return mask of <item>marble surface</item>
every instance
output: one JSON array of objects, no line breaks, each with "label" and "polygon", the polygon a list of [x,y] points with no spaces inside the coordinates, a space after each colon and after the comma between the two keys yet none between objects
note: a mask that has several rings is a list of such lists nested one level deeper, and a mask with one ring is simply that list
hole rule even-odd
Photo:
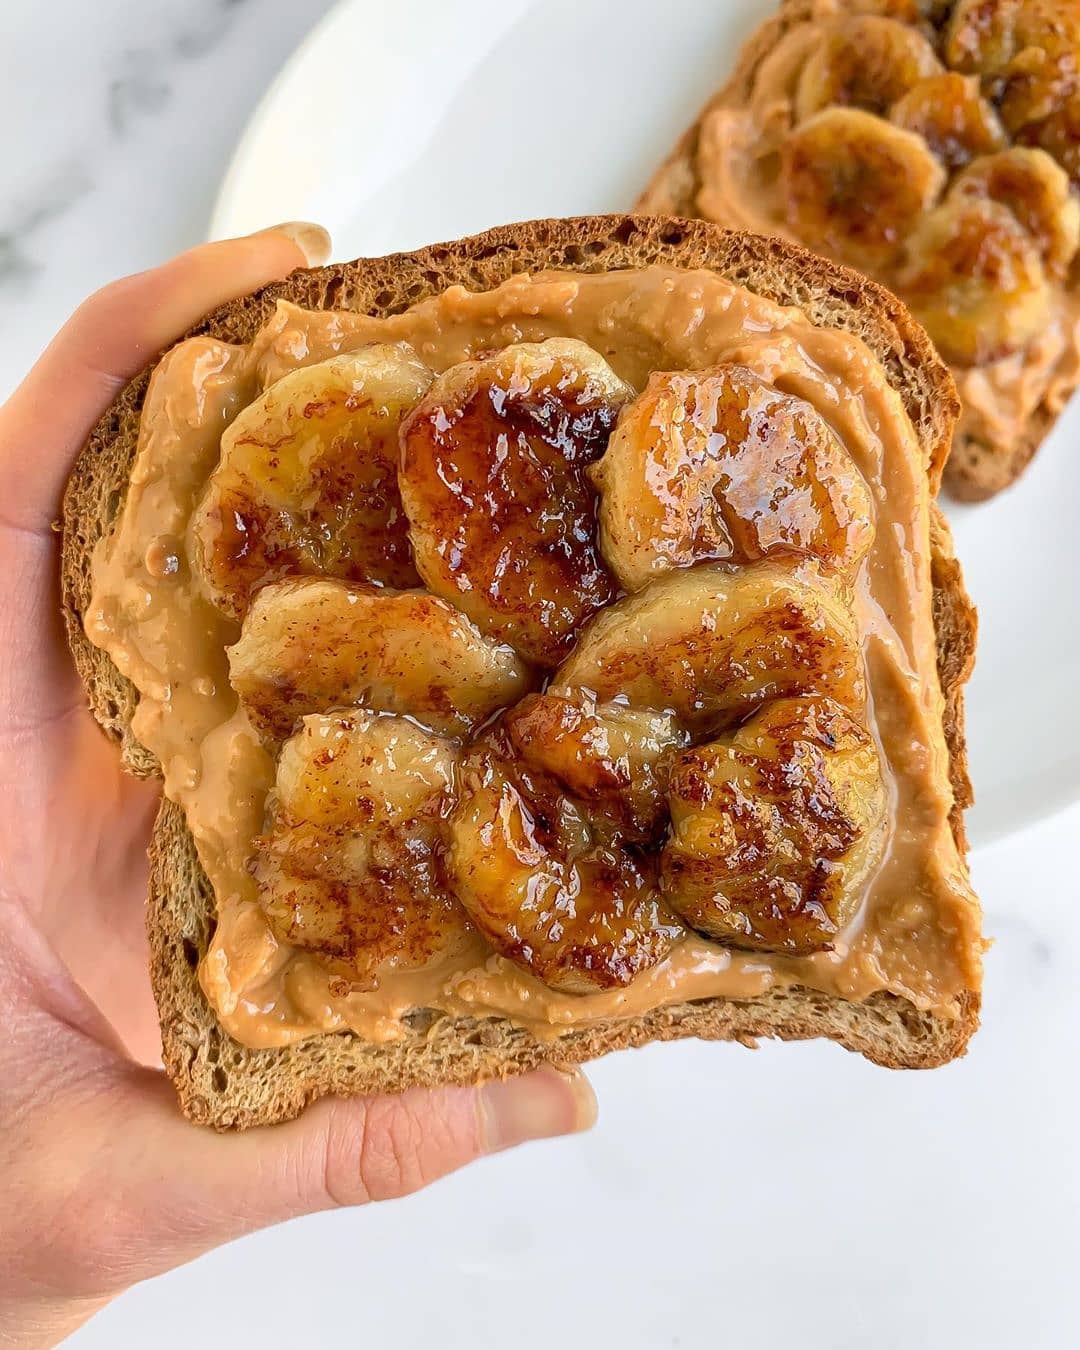
[{"label": "marble surface", "polygon": [[[408,1201],[374,1210],[320,1216],[250,1238],[127,1294],[74,1339],[80,1347],[234,1345],[241,1336],[270,1348],[354,1340],[382,1347],[617,1344],[628,1348],[730,1346],[754,1350],[797,1342],[808,1350],[929,1347],[1052,1350],[1074,1343],[1080,1308],[1076,1271],[1080,1170],[1074,1139],[1080,1098],[1076,1044],[1080,1023],[1080,881],[1073,854],[1080,816],[1075,809],[978,853],[973,866],[996,944],[988,959],[985,1026],[966,1061],[930,1075],[889,1075],[829,1046],[770,1047],[753,1056],[738,1048],[688,1044],[617,1056],[591,1070],[601,1099],[601,1125],[586,1139],[547,1144],[485,1163]],[[59,0],[39,8],[9,0],[0,9],[0,116],[6,129],[0,190],[0,397],[12,388],[65,314],[91,289],[119,273],[148,265],[199,239],[234,142],[268,80],[329,0]]]}]

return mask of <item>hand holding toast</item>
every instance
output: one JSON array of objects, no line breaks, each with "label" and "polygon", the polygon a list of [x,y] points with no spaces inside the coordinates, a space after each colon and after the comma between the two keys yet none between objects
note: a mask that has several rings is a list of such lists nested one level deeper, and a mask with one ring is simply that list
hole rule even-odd
[{"label": "hand holding toast", "polygon": [[109,286],[81,307],[0,413],[0,558],[5,588],[0,674],[0,1068],[0,1324],[15,1345],[54,1344],[121,1290],[255,1228],[318,1209],[405,1194],[486,1152],[582,1127],[592,1119],[592,1096],[584,1082],[550,1071],[484,1087],[411,1092],[397,1099],[325,1100],[291,1124],[225,1137],[189,1127],[179,1114],[171,1088],[157,1069],[158,1027],[149,985],[143,926],[147,844],[158,795],[157,785],[129,777],[86,711],[83,688],[70,663],[56,606],[56,520],[64,481],[90,427],[125,381],[214,304],[283,275],[326,247],[315,226],[284,229],[194,250],[163,267]]}]

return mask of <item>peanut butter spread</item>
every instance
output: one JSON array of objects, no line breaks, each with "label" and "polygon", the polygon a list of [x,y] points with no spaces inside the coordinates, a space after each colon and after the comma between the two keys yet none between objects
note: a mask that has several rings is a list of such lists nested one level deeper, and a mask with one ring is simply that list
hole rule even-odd
[{"label": "peanut butter spread", "polygon": [[1012,447],[1023,440],[1037,411],[1057,415],[1080,382],[1080,295],[1075,272],[1080,229],[1080,7],[1072,0],[965,0],[936,4],[913,0],[812,0],[738,87],[733,85],[702,118],[696,156],[698,214],[721,224],[798,241],[880,280],[909,304],[954,370],[964,409],[958,434],[982,445]]},{"label": "peanut butter spread", "polygon": [[[184,812],[217,900],[217,927],[200,969],[200,981],[223,1026],[249,1047],[280,1046],[322,1032],[351,1029],[372,1041],[402,1035],[402,1018],[412,1010],[510,1018],[543,1036],[589,1019],[630,1017],[665,1004],[721,996],[746,1000],[776,986],[799,985],[860,1000],[879,989],[949,1017],[963,991],[979,987],[979,913],[947,821],[952,802],[931,613],[928,485],[919,445],[898,395],[870,351],[858,338],[816,327],[798,310],[778,306],[709,272],[658,267],[586,276],[566,273],[519,275],[486,294],[457,286],[387,319],[283,304],[245,347],[206,337],[187,340],[170,351],[154,371],[143,414],[130,488],[113,533],[98,546],[86,630],[140,694],[132,730],[161,762],[165,792]],[[273,841],[287,803],[280,778],[275,796],[274,730],[255,701],[241,702],[231,681],[228,652],[242,634],[214,572],[218,538],[205,523],[207,482],[223,462],[222,436],[266,391],[287,391],[294,373],[351,354],[392,353],[406,384],[424,367],[436,375],[424,405],[412,415],[409,456],[436,456],[435,485],[449,478],[448,460],[437,460],[447,426],[469,406],[478,367],[458,364],[523,343],[576,339],[555,351],[564,394],[571,355],[580,363],[581,343],[605,373],[591,373],[575,394],[574,413],[590,436],[609,437],[611,421],[597,420],[588,399],[617,408],[657,387],[655,372],[704,372],[732,362],[743,384],[774,420],[794,395],[823,419],[814,462],[823,479],[838,454],[847,472],[848,496],[834,493],[850,572],[859,662],[830,670],[829,694],[865,707],[870,740],[837,709],[828,744],[842,736],[854,769],[880,758],[883,816],[873,834],[874,864],[850,863],[858,895],[836,938],[821,949],[705,936],[655,914],[639,973],[607,988],[578,989],[554,958],[542,981],[521,964],[522,943],[500,942],[499,922],[477,906],[453,940],[416,965],[389,955],[371,979],[349,981],[332,960],[282,939],[259,887],[273,887],[280,861]],[[572,521],[577,572],[591,580],[592,657],[575,640],[585,615],[567,611],[565,629],[546,617],[544,630],[480,612],[475,590],[436,615],[440,624],[466,623],[458,608],[494,635],[478,656],[471,715],[540,687],[530,663],[565,661],[555,680],[599,688],[612,668],[604,646],[638,623],[646,646],[666,641],[645,600],[656,588],[729,584],[722,565],[671,572],[619,605],[638,605],[625,621],[599,630],[619,590],[591,552],[592,490],[570,460],[554,511],[586,502]],[[446,736],[437,755],[417,754],[416,800],[451,774],[459,710],[430,699],[414,720]],[[496,735],[555,754],[568,721],[544,706],[523,705],[517,722]],[[372,511],[391,534],[397,528],[397,500],[384,485],[366,488],[356,548],[367,548]],[[301,608],[317,643],[321,620],[315,606],[364,602],[364,588],[306,593]],[[676,785],[685,811],[698,809],[701,777],[716,767],[691,750]],[[231,679],[243,688],[242,653],[256,640],[265,590],[255,591]],[[649,744],[686,745],[665,711],[647,714]],[[342,735],[366,714],[305,720],[305,735]],[[412,530],[417,563],[427,581],[451,554],[429,553],[421,530]],[[450,850],[464,902],[478,872]],[[406,553],[387,555],[399,572],[391,586],[416,586]],[[780,567],[761,563],[769,595],[788,584]],[[843,634],[849,621],[822,601],[824,620]],[[868,502],[869,520],[843,515],[844,503]],[[710,710],[685,698],[686,727]],[[219,530],[239,528],[240,513],[214,515]],[[796,562],[793,575],[815,579],[812,562]],[[416,477],[404,505],[417,520]],[[692,881],[687,840],[677,861]],[[651,554],[634,551],[634,566],[652,566]],[[410,604],[443,605],[412,590]],[[394,706],[396,687],[384,691],[383,711]],[[314,564],[303,586],[322,586]],[[335,543],[325,529],[316,542],[323,550]],[[506,540],[517,517],[500,518]],[[757,539],[770,524],[758,511]]]}]

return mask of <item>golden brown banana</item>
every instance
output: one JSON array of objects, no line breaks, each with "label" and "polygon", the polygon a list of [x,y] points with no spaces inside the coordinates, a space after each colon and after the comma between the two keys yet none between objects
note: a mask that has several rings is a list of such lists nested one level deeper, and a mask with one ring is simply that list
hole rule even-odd
[{"label": "golden brown banana", "polygon": [[993,107],[982,95],[977,77],[953,72],[947,72],[925,79],[914,86],[890,108],[889,117],[894,124],[922,137],[936,156],[951,169],[964,165],[974,158],[1003,148],[1006,143],[1005,131]]},{"label": "golden brown banana", "polygon": [[568,659],[553,677],[551,692],[586,689],[602,701],[620,699],[637,708],[671,713],[694,734],[707,733],[745,717],[757,705],[771,699],[814,693],[831,696],[850,709],[861,710],[865,695],[862,660],[854,619],[841,589],[809,562],[797,567],[766,559],[746,566],[708,564],[664,574],[647,588],[605,609],[592,620]]},{"label": "golden brown banana", "polygon": [[1053,59],[1062,56],[1080,40],[1080,4],[1075,0],[957,0],[944,36],[944,57],[950,67],[988,77],[1007,75],[1013,62],[1024,53],[1041,51]]},{"label": "golden brown banana", "polygon": [[229,649],[230,679],[254,724],[268,737],[283,738],[302,715],[357,704],[373,711],[407,714],[435,731],[454,736],[467,734],[498,710],[517,701],[529,687],[530,672],[511,647],[483,636],[465,616],[441,599],[422,591],[397,592],[321,578],[294,578],[266,586],[255,595],[237,643]]},{"label": "golden brown banana", "polygon": [[605,819],[627,842],[654,843],[667,823],[666,772],[671,752],[686,745],[688,738],[670,715],[639,710],[617,703],[598,704],[587,693],[531,695],[505,715],[504,726],[510,744],[520,762],[535,773],[548,775],[567,793],[587,807],[592,817]]},{"label": "golden brown banana", "polygon": [[992,75],[1002,70],[1015,55],[1017,46],[1017,24],[1025,7],[1025,0],[957,0],[945,33],[944,52],[945,60],[953,69],[985,76]]},{"label": "golden brown banana", "polygon": [[1023,347],[1051,321],[1052,291],[1037,245],[1010,210],[986,198],[969,199],[961,192],[927,215],[908,241],[907,257],[898,277],[899,289],[946,359],[959,366],[979,365],[1002,358]]},{"label": "golden brown banana", "polygon": [[1015,135],[1056,115],[1080,87],[1080,6],[1077,0],[959,0],[948,28],[945,43],[946,58],[955,68],[978,73],[998,104],[1005,127]]},{"label": "golden brown banana", "polygon": [[595,493],[584,472],[603,452],[619,409],[633,394],[596,352],[577,340],[552,339],[541,344],[516,344],[484,359],[455,366],[438,378],[403,426],[401,484],[417,566],[428,587],[463,610],[482,631],[512,645],[532,662],[551,667],[566,653],[582,623],[616,595],[615,585],[601,559],[596,540]]},{"label": "golden brown banana", "polygon": [[921,137],[863,111],[851,108],[831,108],[817,114],[792,131],[782,147],[781,185],[788,224],[807,244],[867,270],[883,269],[896,257],[904,238],[923,212],[937,202],[946,181],[946,171]]},{"label": "golden brown banana", "polygon": [[470,751],[462,767],[458,802],[451,814],[445,868],[450,885],[476,927],[499,952],[554,989],[576,994],[621,987],[661,960],[685,931],[663,905],[656,885],[656,858],[627,844],[604,819],[564,791],[555,779],[518,763],[505,733],[497,729]]},{"label": "golden brown banana", "polygon": [[1080,191],[1080,92],[1065,101],[1061,108],[1039,123],[1021,129],[1017,137],[1022,143],[1036,146],[1046,151],[1067,174],[1074,189]]},{"label": "golden brown banana", "polygon": [[851,17],[834,24],[807,60],[796,92],[796,117],[799,123],[828,107],[851,107],[882,114],[920,81],[944,70],[927,37],[910,25],[890,17],[870,14]]},{"label": "golden brown banana", "polygon": [[1037,126],[1058,112],[1077,90],[1080,55],[1080,25],[1074,24],[1071,32],[1056,30],[1045,44],[1024,48],[1013,59],[1003,73],[998,101],[1003,123],[1014,136],[1030,126]]},{"label": "golden brown banana", "polygon": [[397,482],[398,432],[401,419],[427,389],[433,375],[406,345],[375,344],[290,373],[242,411],[222,437],[221,457],[190,524],[194,558],[211,599],[230,617],[242,618],[254,589],[264,582],[293,574],[320,574],[399,587],[418,584]]},{"label": "golden brown banana", "polygon": [[282,749],[263,836],[258,841],[253,870],[262,906],[278,939],[294,946],[319,952],[335,975],[361,989],[377,986],[380,969],[417,968],[454,948],[468,933],[467,919],[438,879],[436,860],[458,754],[449,742],[428,734],[404,718],[352,711],[307,717]]},{"label": "golden brown banana", "polygon": [[1050,276],[1059,279],[1067,275],[1080,243],[1080,201],[1071,190],[1067,173],[1042,149],[1014,147],[975,161],[957,177],[949,195],[971,200],[988,199],[1008,208],[1036,243]]},{"label": "golden brown banana", "polygon": [[731,737],[682,752],[674,761],[668,788],[673,830],[661,857],[661,887],[667,902],[690,926],[716,940],[736,946],[799,955],[828,950],[859,905],[865,880],[882,854],[886,798],[877,751],[868,732],[841,707],[827,699],[776,700],[757,713]]},{"label": "golden brown banana", "polygon": [[842,444],[814,408],[803,400],[778,392],[743,366],[726,365],[708,372],[652,374],[645,391],[624,410],[604,456],[589,473],[600,492],[600,545],[608,566],[626,591],[637,591],[665,571],[705,560],[753,561],[774,553],[809,554],[841,572],[852,573],[873,541],[872,509],[868,489]]}]

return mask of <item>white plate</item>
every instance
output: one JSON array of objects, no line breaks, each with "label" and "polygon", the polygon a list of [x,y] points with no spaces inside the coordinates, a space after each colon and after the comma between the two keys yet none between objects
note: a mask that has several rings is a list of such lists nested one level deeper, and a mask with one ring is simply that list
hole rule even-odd
[{"label": "white plate", "polygon": [[[210,229],[213,237],[242,233],[277,220],[314,219],[331,228],[338,258],[385,253],[457,236],[515,219],[625,209],[698,106],[723,78],[742,39],[772,6],[772,0],[683,0],[658,24],[655,0],[470,0],[449,5],[439,0],[345,0],[321,22],[283,70],[251,119],[223,185]],[[1071,452],[1080,431],[1080,402],[1072,407],[1019,487],[986,506],[951,509],[960,555],[981,613],[979,664],[968,699],[971,764],[979,800],[969,822],[978,844],[1018,829],[1080,797],[1080,701],[1071,691],[1080,667],[1080,646],[1074,590],[1080,574],[1080,457]]]}]

